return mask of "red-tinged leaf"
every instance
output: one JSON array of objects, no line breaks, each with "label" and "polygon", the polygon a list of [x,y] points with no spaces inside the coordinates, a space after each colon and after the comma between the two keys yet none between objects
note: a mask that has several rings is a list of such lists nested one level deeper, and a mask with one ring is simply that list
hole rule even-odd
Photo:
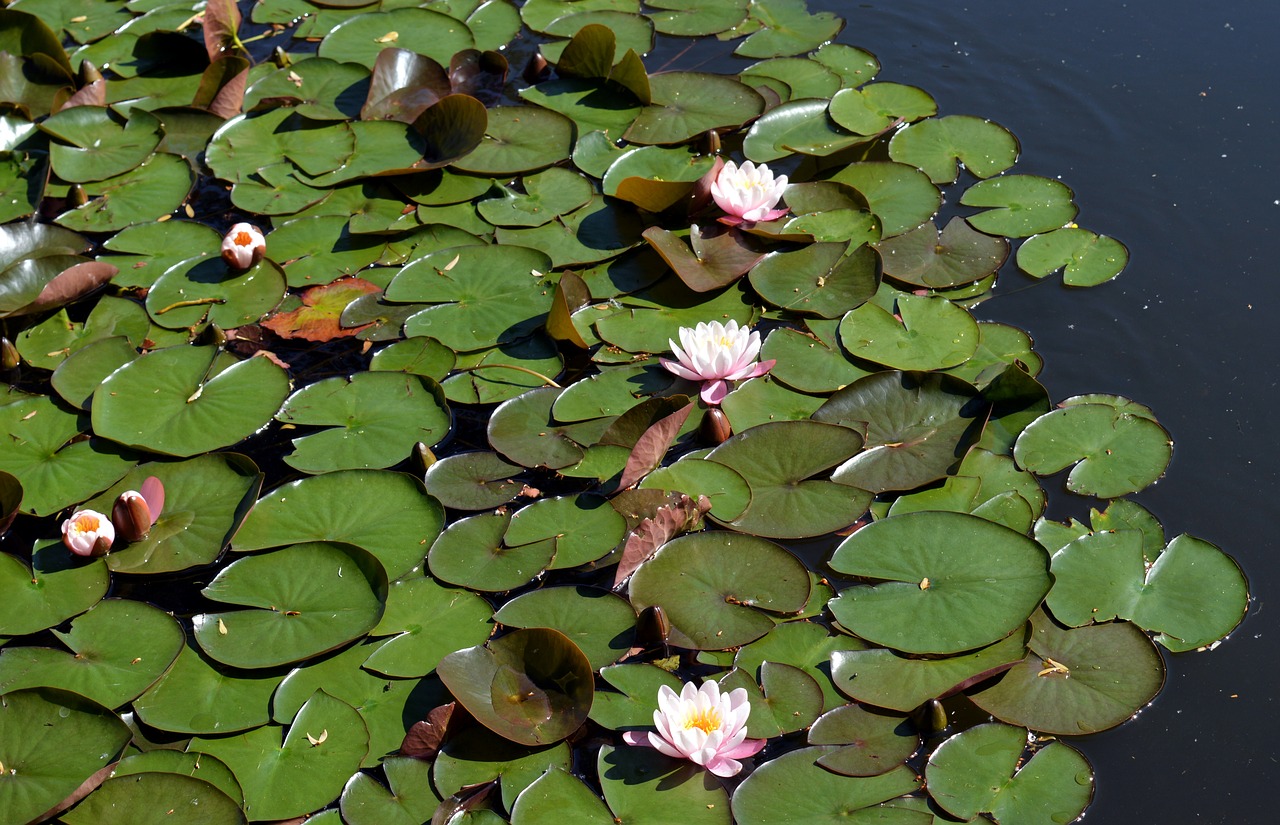
[{"label": "red-tinged leaf", "polygon": [[628,536],[615,576],[614,589],[620,587],[640,566],[654,555],[661,546],[677,536],[696,528],[701,521],[703,515],[711,509],[711,504],[707,496],[700,496],[696,503],[686,494],[679,494],[677,502],[659,508],[652,518],[647,518]]},{"label": "red-tinged leaf", "polygon": [[427,140],[424,162],[418,168],[429,169],[447,166],[479,146],[487,128],[487,111],[484,105],[474,97],[462,94],[450,94],[426,110],[412,122],[415,130]]},{"label": "red-tinged leaf", "polygon": [[498,778],[482,784],[466,786],[440,804],[433,815],[429,825],[449,825],[459,814],[478,809],[485,805],[489,798],[498,787]]},{"label": "red-tinged leaf", "polygon": [[453,92],[466,94],[476,98],[487,106],[497,105],[501,100],[509,67],[508,61],[501,53],[494,51],[481,51],[473,49],[467,49],[455,54],[451,60],[449,70],[449,80]]},{"label": "red-tinged leaf", "polygon": [[648,428],[636,443],[627,461],[619,483],[624,489],[632,486],[651,471],[660,465],[693,408],[692,403],[663,418]]},{"label": "red-tinged leaf", "polygon": [[86,261],[72,266],[64,270],[44,286],[35,301],[12,314],[30,314],[56,308],[70,303],[102,286],[118,273],[118,268],[108,263],[96,261]]},{"label": "red-tinged leaf", "polygon": [[240,12],[235,0],[208,0],[203,17],[203,32],[206,49],[210,61],[216,61],[221,57],[236,50],[236,36],[241,20]]},{"label": "red-tinged leaf", "polygon": [[139,492],[149,507],[152,525],[158,519],[163,509],[165,501],[165,492],[163,484],[157,477],[151,476],[144,480]]},{"label": "red-tinged leaf", "polygon": [[322,342],[356,335],[364,326],[345,328],[340,325],[340,318],[343,311],[351,302],[364,295],[379,292],[381,287],[354,276],[347,276],[329,284],[308,288],[301,293],[302,307],[291,311],[274,314],[260,324],[283,338],[299,338],[316,342]]},{"label": "red-tinged leaf", "polygon": [[225,119],[229,119],[241,113],[250,65],[249,61],[237,55],[226,55],[210,64],[203,73],[193,105]]},{"label": "red-tinged leaf", "polygon": [[547,333],[555,340],[566,341],[581,349],[587,349],[588,345],[573,324],[571,318],[572,313],[584,306],[590,299],[589,290],[582,278],[570,271],[565,271],[561,276],[556,288],[546,324]]},{"label": "red-tinged leaf", "polygon": [[707,209],[713,204],[711,189],[725,163],[723,157],[716,157],[713,167],[697,181],[690,195],[689,208],[689,216],[698,214]]},{"label": "red-tinged leaf", "polygon": [[400,749],[400,754],[424,760],[434,759],[440,748],[449,729],[450,723],[455,717],[456,701],[435,708],[429,712],[427,719],[413,724],[405,736]]},{"label": "red-tinged leaf", "polygon": [[59,111],[79,106],[93,106],[102,107],[106,105],[106,80],[101,78],[83,86],[63,103]]},{"label": "red-tinged leaf", "polygon": [[642,235],[688,287],[697,292],[709,292],[731,284],[752,268],[765,254],[748,236],[736,229],[714,226],[704,232],[696,225],[691,228],[690,237],[692,249],[673,233],[659,227],[650,227]]},{"label": "red-tinged leaf", "polygon": [[361,112],[361,120],[394,120],[411,124],[425,111],[451,93],[450,79],[444,68],[432,58],[399,48],[392,47],[381,50],[376,60],[368,94]]},{"label": "red-tinged leaf", "polygon": [[112,762],[97,771],[82,782],[80,786],[62,801],[32,821],[37,822],[42,822],[70,808],[100,786],[105,781],[111,776],[118,763]]}]

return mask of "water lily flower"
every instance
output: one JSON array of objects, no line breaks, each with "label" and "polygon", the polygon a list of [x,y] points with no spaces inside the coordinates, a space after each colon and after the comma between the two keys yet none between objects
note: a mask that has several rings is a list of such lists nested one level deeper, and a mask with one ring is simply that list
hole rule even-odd
[{"label": "water lily flower", "polygon": [[732,777],[742,770],[740,759],[755,755],[766,744],[764,739],[747,739],[746,721],[750,712],[748,693],[743,687],[724,694],[717,683],[709,680],[698,689],[691,683],[685,683],[679,695],[666,684],[659,688],[658,701],[659,709],[654,712],[654,722],[657,732],[644,734],[635,730],[624,733],[624,740],[633,745],[651,746],[664,754],[676,758],[685,758],[721,777]]},{"label": "water lily flower", "polygon": [[777,361],[773,360],[757,363],[761,345],[759,334],[730,320],[725,325],[719,322],[699,323],[693,328],[681,327],[679,333],[682,348],[669,339],[669,344],[678,361],[661,358],[660,363],[669,371],[682,378],[703,382],[700,394],[704,402],[710,405],[718,405],[728,393],[728,382],[765,375]]},{"label": "water lily flower", "polygon": [[787,208],[775,208],[788,184],[788,177],[783,175],[776,178],[766,164],[755,165],[748,160],[740,168],[732,160],[724,165],[711,187],[712,197],[717,205],[728,214],[720,221],[733,226],[743,222],[771,221],[787,213]]},{"label": "water lily flower", "polygon": [[85,509],[74,512],[61,526],[63,543],[74,554],[87,557],[105,555],[109,550],[115,538],[115,530],[110,520],[102,514],[92,510]]},{"label": "water lily flower", "polygon": [[234,224],[225,236],[221,248],[221,255],[228,265],[236,269],[245,270],[261,261],[265,254],[266,246],[265,238],[257,226],[244,222]]},{"label": "water lily flower", "polygon": [[160,516],[164,502],[164,492],[163,485],[158,478],[151,476],[144,481],[141,492],[129,490],[120,494],[113,506],[111,521],[117,533],[127,541],[138,541],[146,538],[152,526]]}]

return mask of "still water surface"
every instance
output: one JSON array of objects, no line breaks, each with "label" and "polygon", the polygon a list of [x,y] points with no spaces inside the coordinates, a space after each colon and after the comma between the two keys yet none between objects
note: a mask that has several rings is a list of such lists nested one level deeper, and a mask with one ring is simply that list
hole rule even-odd
[{"label": "still water surface", "polygon": [[[1212,541],[1237,558],[1250,578],[1254,599],[1246,622],[1217,651],[1171,657],[1165,691],[1137,719],[1114,731],[1075,742],[1096,767],[1098,793],[1085,821],[1107,825],[1206,823],[1265,825],[1279,821],[1280,742],[1280,602],[1266,610],[1280,583],[1276,526],[1280,351],[1275,314],[1280,308],[1280,56],[1280,4],[1266,0],[1132,0],[1056,0],[883,0],[879,2],[810,1],[811,10],[832,10],[848,22],[839,40],[876,53],[884,67],[879,79],[917,85],[934,95],[941,114],[974,114],[998,121],[1018,135],[1024,151],[1014,171],[1060,178],[1076,191],[1080,225],[1121,239],[1131,250],[1131,266],[1113,283],[1089,290],[1071,290],[1008,270],[1002,275],[997,298],[977,308],[978,317],[1012,323],[1031,332],[1047,365],[1040,378],[1055,400],[1086,392],[1119,393],[1151,406],[1175,439],[1175,458],[1166,478],[1136,498],[1162,519],[1169,537],[1185,532]],[[703,41],[679,57],[678,65],[734,72],[745,65],[713,41]],[[1085,516],[1090,502],[1060,492],[1051,507],[1053,517]],[[665,44],[646,61],[652,70],[687,45]]]}]

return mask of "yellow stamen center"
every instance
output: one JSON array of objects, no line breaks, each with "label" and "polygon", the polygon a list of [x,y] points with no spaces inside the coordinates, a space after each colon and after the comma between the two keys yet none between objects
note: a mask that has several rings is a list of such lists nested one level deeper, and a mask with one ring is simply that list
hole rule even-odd
[{"label": "yellow stamen center", "polygon": [[95,532],[99,530],[100,524],[99,520],[95,517],[90,515],[82,515],[75,520],[73,524],[76,531],[84,533]]},{"label": "yellow stamen center", "polygon": [[718,344],[723,348],[732,348],[733,344],[733,340],[727,336],[721,336],[718,340]]},{"label": "yellow stamen center", "polygon": [[234,241],[236,245],[245,246],[252,245],[253,241],[252,236],[247,232],[241,231],[237,233]]},{"label": "yellow stamen center", "polygon": [[710,733],[720,729],[721,725],[721,718],[718,709],[712,708],[692,714],[686,718],[684,727],[686,729],[696,728],[700,729],[706,733]]}]

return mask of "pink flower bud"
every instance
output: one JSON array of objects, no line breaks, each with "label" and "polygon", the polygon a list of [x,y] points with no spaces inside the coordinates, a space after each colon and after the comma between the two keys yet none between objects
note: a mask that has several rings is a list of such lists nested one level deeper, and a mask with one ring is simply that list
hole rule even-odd
[{"label": "pink flower bud", "polygon": [[265,239],[258,227],[248,223],[242,222],[234,225],[224,238],[221,249],[221,257],[234,269],[245,270],[261,261],[265,254],[266,246]]},{"label": "pink flower bud", "polygon": [[87,557],[105,555],[109,550],[115,538],[115,530],[111,522],[102,514],[92,510],[78,510],[62,523],[62,539],[65,546],[74,554]]},{"label": "pink flower bud", "polygon": [[131,490],[123,493],[118,497],[113,507],[111,521],[117,533],[124,539],[131,542],[146,538],[153,522],[147,501],[140,493]]}]

